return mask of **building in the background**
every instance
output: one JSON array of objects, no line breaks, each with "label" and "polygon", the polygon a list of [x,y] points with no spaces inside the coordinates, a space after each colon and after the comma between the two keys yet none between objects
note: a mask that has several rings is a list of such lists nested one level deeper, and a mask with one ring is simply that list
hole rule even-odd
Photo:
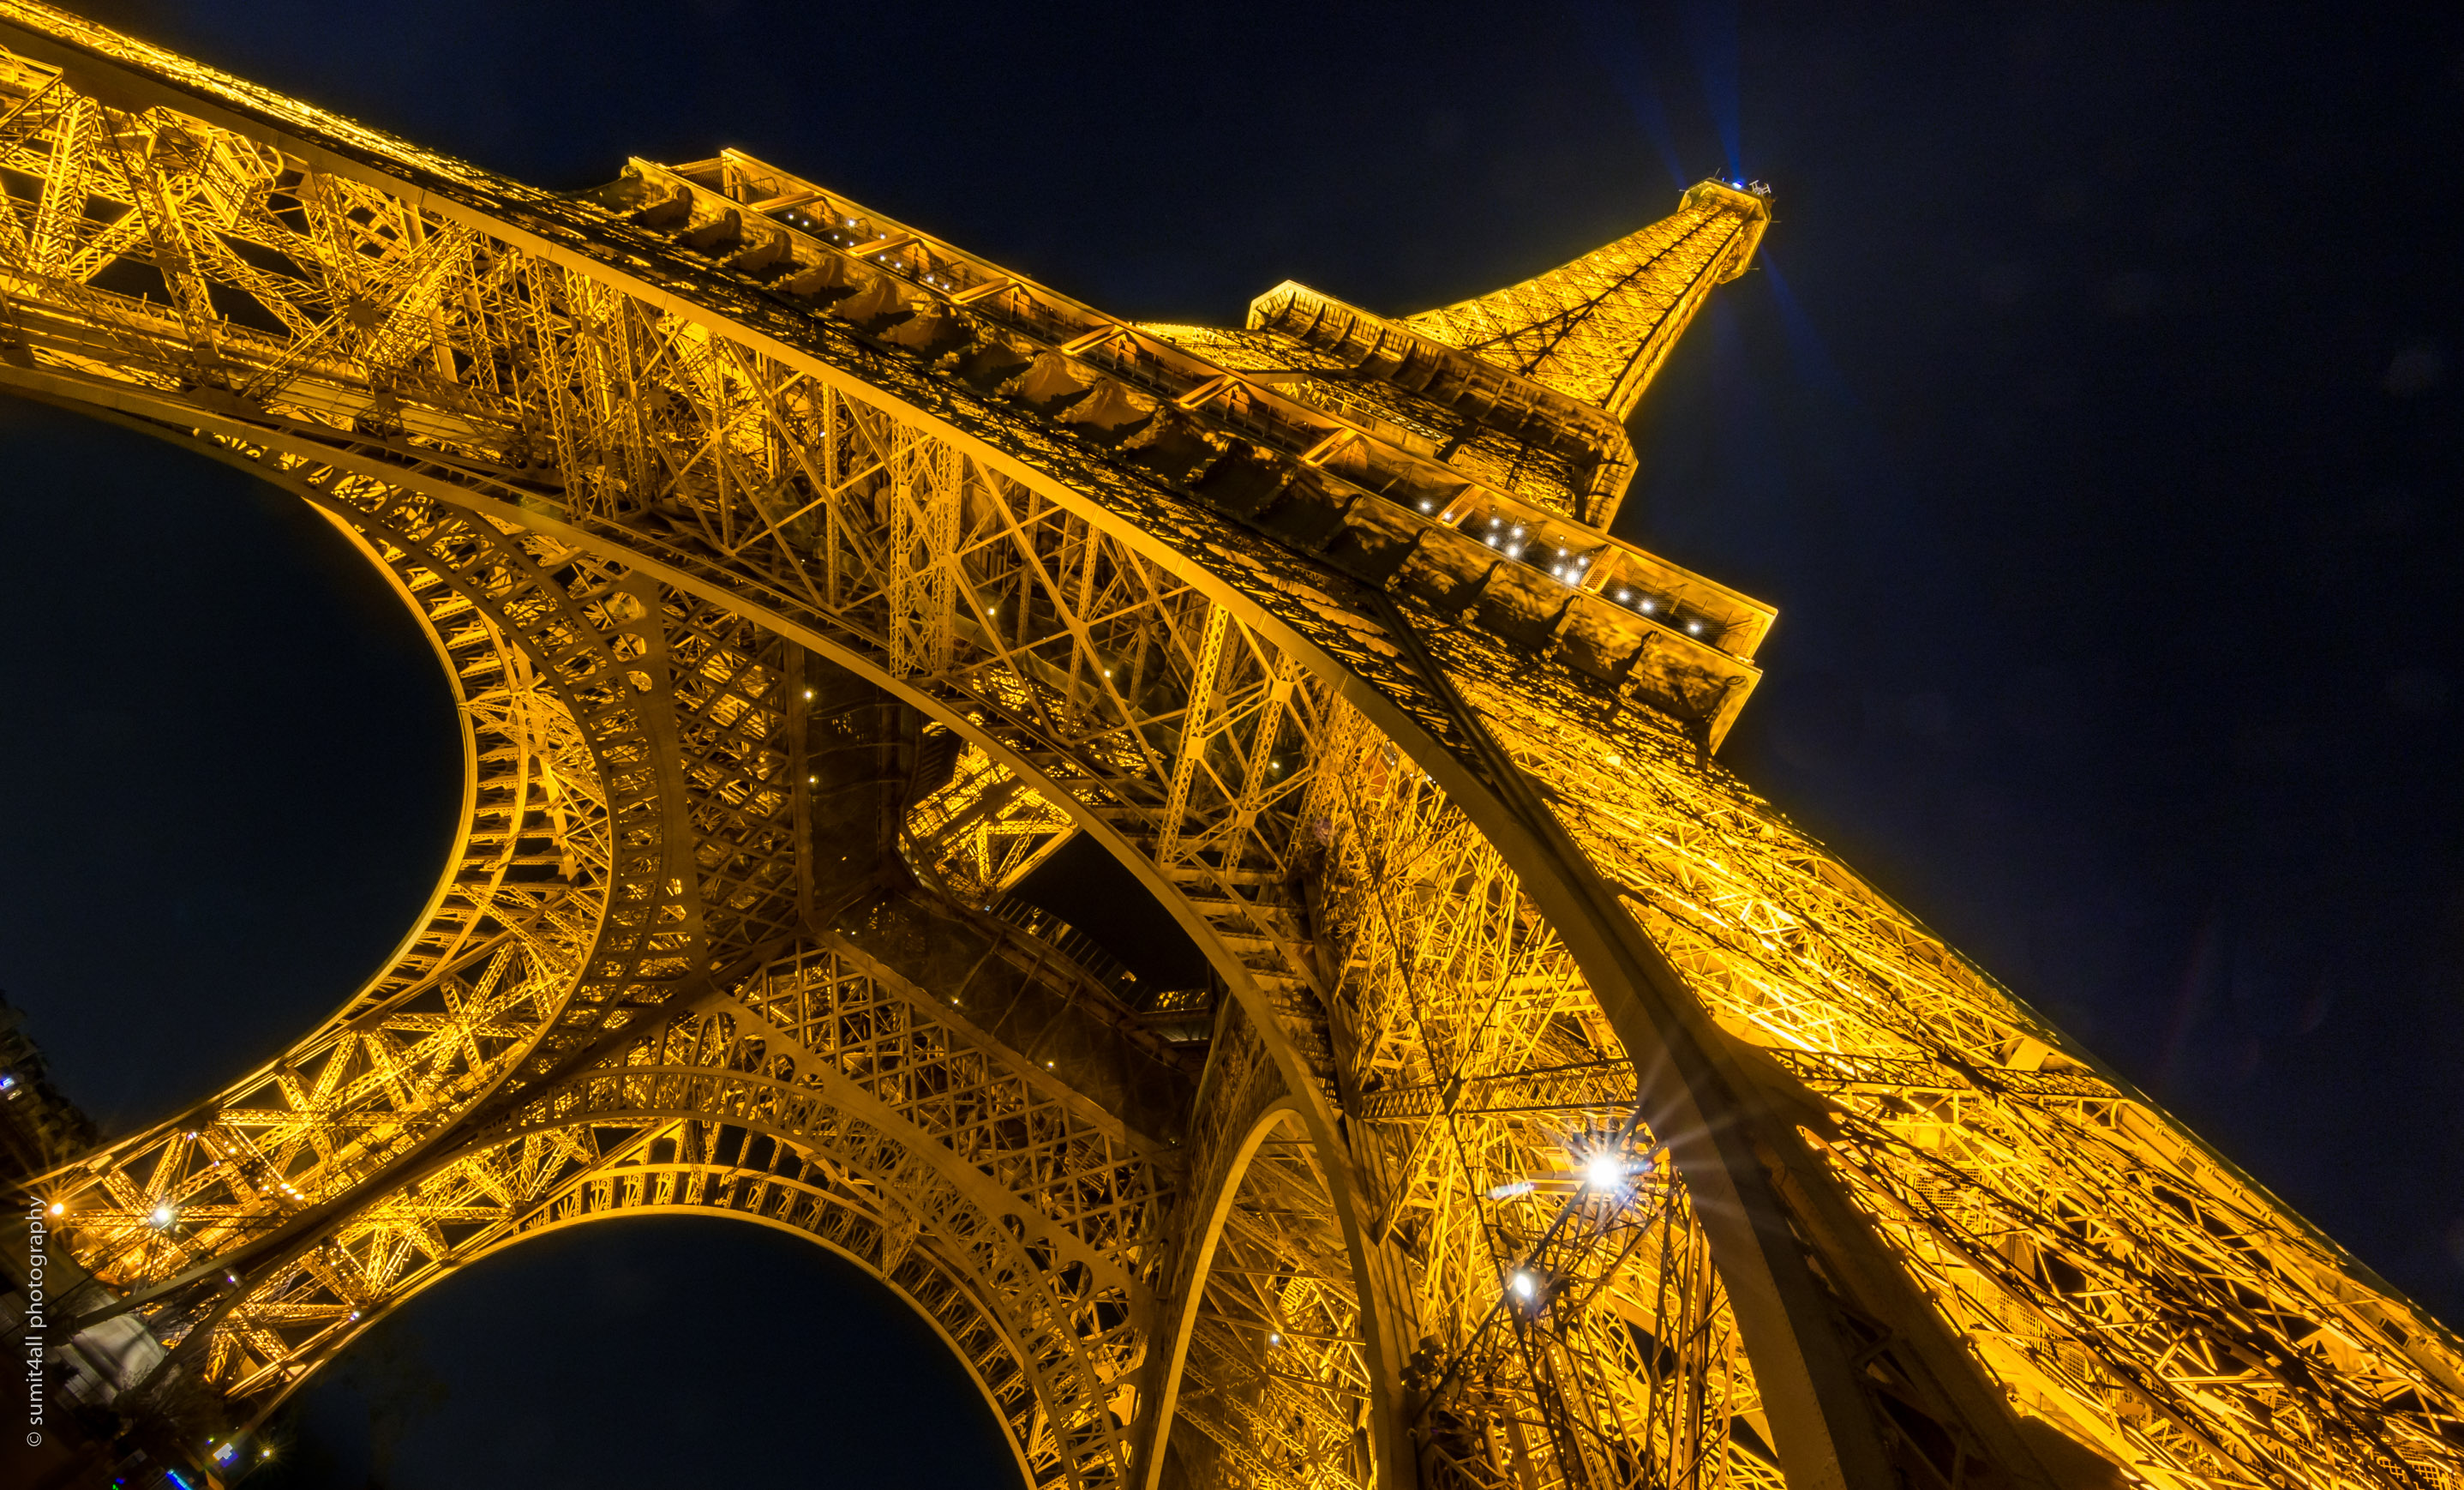
[{"label": "building in the background", "polygon": [[75,1157],[97,1142],[92,1121],[52,1084],[42,1054],[26,1031],[24,1012],[9,1004],[4,993],[0,993],[0,1178],[13,1185]]}]

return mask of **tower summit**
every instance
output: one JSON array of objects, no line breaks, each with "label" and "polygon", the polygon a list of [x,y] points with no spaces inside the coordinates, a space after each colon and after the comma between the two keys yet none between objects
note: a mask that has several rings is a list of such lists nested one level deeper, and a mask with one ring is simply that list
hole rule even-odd
[{"label": "tower summit", "polygon": [[[395,956],[285,1054],[189,1111],[36,1178],[63,1248],[111,1290],[62,1330],[135,1321],[164,1352],[132,1390],[206,1404],[191,1467],[226,1479],[271,1411],[385,1313],[445,1275],[546,1232],[653,1212],[731,1216],[798,1233],[859,1260],[927,1318],[969,1368],[1030,1486],[1482,1487],[2453,1486],[2464,1472],[2464,1361],[2453,1339],[1801,833],[1710,757],[1751,689],[1771,610],[1606,532],[1636,464],[1621,423],[1706,295],[1746,267],[1770,216],[1761,193],[1705,182],[1665,218],[1570,265],[1461,305],[1390,318],[1286,283],[1224,328],[1128,323],[749,155],[629,167],[603,190],[556,195],[415,146],[26,0],[0,0],[0,386],[202,449],[299,497],[349,531],[435,640],[465,726],[468,809],[434,898]],[[1138,875],[1210,959],[1208,988],[1151,990],[1001,897],[1042,854],[1084,834]]]}]

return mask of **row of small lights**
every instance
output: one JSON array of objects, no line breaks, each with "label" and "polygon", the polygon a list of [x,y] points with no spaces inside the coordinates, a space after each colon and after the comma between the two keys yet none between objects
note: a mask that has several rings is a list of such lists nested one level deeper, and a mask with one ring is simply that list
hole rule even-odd
[{"label": "row of small lights", "polygon": [[[1557,554],[1561,562],[1550,567],[1551,576],[1569,585],[1580,583],[1593,561],[1589,555],[1571,555],[1568,549],[1560,548]],[[1507,530],[1503,543],[1495,531],[1484,539],[1487,546],[1502,549],[1508,558],[1520,559],[1526,545],[1521,542],[1526,528],[1516,525]],[[1616,596],[1617,603],[1630,606],[1644,615],[1658,614],[1661,603],[1658,596],[1632,589],[1620,589]],[[1700,635],[1705,632],[1705,622],[1698,617],[1684,621],[1684,629],[1689,634]],[[1492,517],[1489,521],[1492,529],[1507,526],[1503,519]],[[1422,510],[1430,510],[1432,503],[1422,502]]]},{"label": "row of small lights", "polygon": [[[782,214],[782,219],[806,232],[814,234],[842,247],[847,245],[840,240],[857,237],[858,219],[851,217],[841,218],[842,225],[821,226],[806,214]],[[954,282],[926,271],[917,276],[926,283],[944,290],[956,288]],[[895,268],[899,266],[890,251],[872,256],[874,261]]]}]

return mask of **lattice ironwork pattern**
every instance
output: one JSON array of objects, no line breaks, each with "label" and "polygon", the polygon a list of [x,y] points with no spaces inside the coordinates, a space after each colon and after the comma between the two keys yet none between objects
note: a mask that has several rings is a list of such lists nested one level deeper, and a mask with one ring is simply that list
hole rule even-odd
[{"label": "lattice ironwork pattern", "polygon": [[[368,1325],[436,1279],[541,1231],[653,1210],[738,1217],[804,1234],[868,1266],[932,1321],[972,1371],[1034,1486],[1465,1487],[2464,1486],[2464,1360],[2452,1338],[1806,837],[1714,762],[1774,612],[1603,531],[1635,467],[1621,420],[1713,286],[1744,271],[1771,216],[1766,192],[1705,182],[1665,220],[1526,284],[1415,318],[1386,318],[1287,283],[1226,329],[1126,323],[752,157],[629,166],[604,190],[560,197],[420,149],[25,0],[0,0],[0,385],[203,449],[301,496],[351,534],[433,637],[465,723],[470,784],[461,831],[429,910],[385,967],[285,1056],[190,1111],[39,1178],[68,1245],[130,1315],[168,1348],[155,1376],[203,1388],[243,1434]],[[1112,852],[1180,919],[1229,992],[1130,993],[983,910],[1074,834]],[[958,927],[972,962],[935,960],[930,926]]]},{"label": "lattice ironwork pattern", "polygon": [[1709,180],[1686,192],[1679,212],[1558,269],[1480,298],[1409,317],[1406,323],[1441,342],[1495,359],[1538,381],[1622,419],[1636,408],[1646,387],[1711,285],[1744,273],[1769,218],[1762,192]]},{"label": "lattice ironwork pattern", "polygon": [[970,904],[986,905],[1007,895],[1076,833],[1076,826],[1063,810],[1045,800],[1018,776],[1000,766],[981,747],[946,736],[952,756],[949,779],[933,789],[910,813],[903,848],[919,877],[929,877],[956,898]]}]

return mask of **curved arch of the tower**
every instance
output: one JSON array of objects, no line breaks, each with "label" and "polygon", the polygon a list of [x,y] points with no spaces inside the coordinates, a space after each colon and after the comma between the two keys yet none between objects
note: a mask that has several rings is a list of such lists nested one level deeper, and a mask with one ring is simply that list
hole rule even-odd
[{"label": "curved arch of the tower", "polygon": [[[929,1320],[974,1374],[1033,1486],[1711,1486],[2464,1485],[2464,1360],[2451,1337],[1793,828],[1710,758],[1750,689],[1771,610],[1605,533],[1635,463],[1621,422],[1707,293],[1746,270],[1770,215],[1761,192],[1706,181],[1670,216],[1564,268],[1463,304],[1391,319],[1287,283],[1228,329],[1127,324],[776,167],[734,153],[565,197],[519,186],[23,0],[0,0],[0,386],[187,442],[294,490],[355,539],[429,631],[457,693],[470,763],[462,829],[428,913],[385,967],[315,1033],[212,1101],[40,1180],[77,1258],[167,1348],[156,1378],[208,1393],[241,1434],[386,1310],[452,1270],[540,1232],[641,1211],[731,1215],[804,1234],[870,1268]],[[1086,833],[1140,876],[1212,961],[1221,990],[1145,991],[998,900],[1055,842]]]}]

